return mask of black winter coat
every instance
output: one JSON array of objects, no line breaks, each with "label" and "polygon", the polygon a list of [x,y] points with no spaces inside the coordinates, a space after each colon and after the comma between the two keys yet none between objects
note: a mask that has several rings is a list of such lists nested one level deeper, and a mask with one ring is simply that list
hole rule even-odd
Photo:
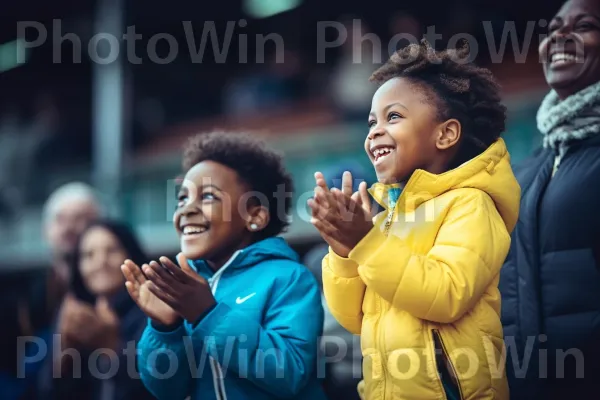
[{"label": "black winter coat", "polygon": [[555,155],[552,149],[541,149],[514,169],[521,188],[520,216],[512,237],[511,249],[501,272],[500,287],[502,298],[502,320],[508,355],[506,367],[511,391],[511,399],[573,399],[600,398],[600,135],[573,145],[563,158],[557,172],[552,176]]}]

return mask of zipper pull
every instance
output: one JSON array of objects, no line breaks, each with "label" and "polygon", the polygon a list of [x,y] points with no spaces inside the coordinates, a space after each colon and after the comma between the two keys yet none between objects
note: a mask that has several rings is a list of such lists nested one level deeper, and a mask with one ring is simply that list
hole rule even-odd
[{"label": "zipper pull", "polygon": [[393,208],[392,210],[390,210],[387,218],[385,224],[384,229],[384,233],[387,237],[393,218],[394,212]]},{"label": "zipper pull", "polygon": [[560,155],[556,155],[554,159],[554,163],[552,171],[551,177],[555,177],[554,176],[558,169],[560,165],[562,157]]}]

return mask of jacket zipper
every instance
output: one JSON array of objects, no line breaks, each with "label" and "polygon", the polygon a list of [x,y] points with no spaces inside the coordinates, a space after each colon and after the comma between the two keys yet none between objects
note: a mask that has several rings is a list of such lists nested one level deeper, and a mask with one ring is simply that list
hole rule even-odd
[{"label": "jacket zipper", "polygon": [[[418,180],[420,175],[417,169],[412,175],[403,187],[401,192],[393,207],[394,208],[388,208],[388,215],[384,227],[384,235],[387,236],[390,228],[393,221],[395,211],[398,209],[398,204],[404,199],[406,190],[414,185],[414,181]],[[389,191],[388,193],[388,199],[389,197]]]},{"label": "jacket zipper", "polygon": [[554,158],[554,162],[552,171],[551,176],[552,179],[556,173],[557,172],[561,162],[562,158],[558,155],[557,154]]},{"label": "jacket zipper", "polygon": [[389,230],[390,229],[394,214],[394,209],[390,209],[392,210],[389,210],[384,227],[384,235],[387,236],[388,236]]},{"label": "jacket zipper", "polygon": [[226,400],[227,398],[225,392],[224,384],[220,367],[218,363],[212,358],[210,358],[210,362],[211,370],[213,377],[213,383],[215,390],[215,396],[217,400]]},{"label": "jacket zipper", "polygon": [[[218,362],[213,358],[209,356],[210,360],[210,365],[213,378],[213,383],[215,391],[215,395],[217,400],[227,400],[225,385],[222,369]],[[221,277],[225,271],[233,262],[242,251],[238,251],[232,255],[232,256],[227,262],[215,275],[212,279],[209,279],[209,285],[211,289],[213,295],[215,294]]]},{"label": "jacket zipper", "polygon": [[[399,203],[402,196],[402,194],[400,194],[400,195],[392,207],[388,208],[388,214],[385,222],[384,229],[384,235],[387,236],[391,227],[391,225],[393,221],[395,211]],[[389,199],[389,191],[388,193],[388,199]],[[389,204],[389,200],[388,200],[388,204]]]},{"label": "jacket zipper", "polygon": [[[388,237],[391,226],[393,221],[395,212],[397,208],[401,198],[404,196],[402,192],[392,208],[388,208],[388,215],[387,215],[384,227],[384,235]],[[378,296],[375,296],[376,305],[379,315],[379,319],[378,324],[381,324],[381,321],[384,317],[383,306]],[[384,331],[378,327],[377,330],[380,333],[377,335],[378,339],[378,343],[374,343],[376,348],[381,348],[380,345],[381,343],[385,343]],[[387,388],[385,376],[381,382],[383,394],[383,399],[387,398]],[[380,369],[380,373],[385,375],[386,373],[384,370],[384,364],[379,360],[378,368]],[[410,180],[414,179],[412,176],[409,181],[405,187],[410,183]]]},{"label": "jacket zipper", "polygon": [[[387,236],[389,235],[389,231],[394,218],[395,211],[401,198],[398,198],[396,202],[392,208],[389,208],[384,227],[384,235]],[[385,315],[382,303],[378,296],[376,296],[376,302],[378,310],[379,315],[380,315],[379,319],[378,324],[380,324]],[[385,343],[384,330],[378,328],[379,333],[378,338],[380,343],[376,343],[376,348],[381,348],[380,345],[381,343]],[[383,397],[385,400],[387,397],[387,388],[385,375],[381,382],[382,385]],[[384,364],[380,359],[378,368],[381,369],[380,373],[384,375],[387,373],[384,370]]]},{"label": "jacket zipper", "polygon": [[[224,382],[222,371],[217,361],[211,356],[209,356],[209,360],[212,374],[216,400],[225,400],[227,399],[225,391],[225,387]],[[209,280],[209,284],[211,288],[213,295],[215,294],[221,275],[220,273],[214,280]]]},{"label": "jacket zipper", "polygon": [[552,179],[558,170],[562,162],[567,155],[569,153],[570,153],[573,148],[573,146],[568,146],[562,154],[561,156],[561,153],[560,149],[555,150],[554,160],[553,165],[553,167],[551,175],[551,179]]},{"label": "jacket zipper", "polygon": [[[436,344],[436,338],[441,346],[441,351],[442,349],[444,359],[446,362],[445,364],[450,368],[459,392],[459,398],[464,399],[463,391],[455,368],[450,358],[445,345],[443,341],[440,333],[438,329],[432,329],[432,335],[434,336],[433,340],[434,348],[434,353],[436,361],[437,366],[437,355],[435,354]],[[442,387],[445,394],[445,389],[442,383]],[[441,384],[441,377],[440,382]]]}]

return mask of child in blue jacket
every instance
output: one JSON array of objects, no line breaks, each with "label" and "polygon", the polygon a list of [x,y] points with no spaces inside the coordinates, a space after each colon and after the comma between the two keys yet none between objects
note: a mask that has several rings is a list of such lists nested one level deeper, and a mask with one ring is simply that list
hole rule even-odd
[{"label": "child in blue jacket", "polygon": [[189,396],[193,399],[324,399],[316,369],[319,337],[322,333],[323,315],[319,286],[310,271],[300,264],[298,256],[279,235],[285,228],[291,204],[292,181],[283,167],[281,158],[259,142],[244,135],[225,133],[198,135],[190,140],[184,155],[185,176],[174,217],[174,225],[180,237],[182,252],[177,256],[179,267],[164,256],[140,268],[128,259],[122,267],[130,294],[149,317],[149,323],[138,345],[138,364],[141,378],[148,389],[159,399],[183,399]]}]

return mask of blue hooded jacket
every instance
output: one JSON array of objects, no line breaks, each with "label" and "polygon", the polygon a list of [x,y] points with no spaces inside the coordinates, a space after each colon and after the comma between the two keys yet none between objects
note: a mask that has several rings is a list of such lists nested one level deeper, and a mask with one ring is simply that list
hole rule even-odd
[{"label": "blue hooded jacket", "polygon": [[159,399],[179,400],[188,397],[205,400],[270,399],[280,398],[325,400],[317,374],[319,337],[322,333],[324,314],[319,286],[311,272],[300,263],[297,255],[282,238],[269,238],[254,244],[238,252],[215,274],[203,260],[190,262],[191,266],[210,283],[217,304],[194,327],[186,321],[174,331],[160,332],[148,323],[138,346],[140,376],[147,388]]}]

